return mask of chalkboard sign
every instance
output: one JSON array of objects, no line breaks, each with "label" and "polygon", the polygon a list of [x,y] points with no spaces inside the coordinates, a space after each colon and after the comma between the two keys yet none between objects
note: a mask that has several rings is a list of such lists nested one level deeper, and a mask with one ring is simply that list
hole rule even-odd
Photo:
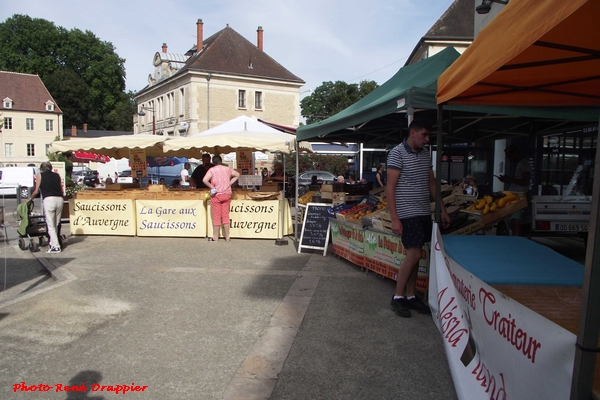
[{"label": "chalkboard sign", "polygon": [[307,203],[304,219],[298,250],[299,254],[302,248],[319,249],[323,249],[323,255],[326,255],[327,247],[329,239],[329,232],[330,228],[329,221],[329,217],[327,209],[331,207],[331,204],[313,203]]}]

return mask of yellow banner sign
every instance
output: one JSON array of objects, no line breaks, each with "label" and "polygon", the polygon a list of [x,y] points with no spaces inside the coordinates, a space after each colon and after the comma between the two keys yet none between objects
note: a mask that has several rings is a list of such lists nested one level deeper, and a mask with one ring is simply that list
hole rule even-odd
[{"label": "yellow banner sign", "polygon": [[70,233],[76,235],[85,235],[89,234],[100,235],[115,235],[134,236],[136,232],[135,221],[135,206],[133,200],[125,199],[76,199],[72,201],[72,208],[70,211]]},{"label": "yellow banner sign", "polygon": [[190,237],[205,237],[207,230],[206,214],[205,202],[200,200],[180,200],[174,201],[152,200],[136,200],[137,220],[137,236],[144,236]]},{"label": "yellow banner sign", "polygon": [[[232,200],[230,207],[230,217],[231,221],[230,230],[230,236],[236,238],[278,239],[282,236],[281,219],[281,201],[277,200],[267,200],[263,201],[247,200]],[[288,231],[286,235],[292,232],[292,227],[289,206],[287,206],[285,218]],[[207,208],[208,220],[208,236],[212,235],[212,215],[209,204]],[[224,236],[222,231],[220,236]]]}]

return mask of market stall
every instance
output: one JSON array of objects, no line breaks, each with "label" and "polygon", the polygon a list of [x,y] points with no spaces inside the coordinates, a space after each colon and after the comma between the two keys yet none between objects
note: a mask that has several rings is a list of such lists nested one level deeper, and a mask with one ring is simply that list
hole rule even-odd
[{"label": "market stall", "polygon": [[[460,58],[439,79],[437,98],[441,108],[451,105],[495,105],[553,107],[566,109],[573,115],[591,113],[597,122],[600,112],[600,84],[598,78],[600,67],[600,45],[595,22],[600,18],[600,3],[592,0],[575,0],[568,2],[554,0],[542,2],[510,2],[479,35]],[[596,357],[600,327],[598,322],[600,315],[597,305],[600,300],[600,238],[598,234],[598,219],[600,181],[596,173],[594,180],[592,215],[589,232],[588,245],[592,250],[587,253],[579,328],[576,344],[571,342],[571,349],[575,354],[572,385],[570,393],[571,399],[591,398],[593,389],[600,390],[600,381],[594,381],[595,372],[598,368]],[[596,165],[600,165],[600,153],[596,152]],[[554,379],[546,376],[547,382]]]},{"label": "market stall", "polygon": [[[147,176],[148,158],[168,155],[187,156],[200,158],[203,153],[220,154],[236,151],[241,184],[252,189],[234,189],[231,206],[231,237],[277,239],[293,233],[289,203],[283,198],[282,185],[263,185],[262,180],[251,173],[251,153],[255,151],[287,152],[295,147],[295,137],[273,129],[246,117],[240,117],[194,137],[174,139],[143,135],[68,140],[53,143],[52,151],[91,151],[117,158],[129,157],[133,175],[141,178]],[[154,185],[141,189],[139,184],[123,184],[117,183],[102,189],[91,189],[78,192],[70,202],[70,216],[71,232],[76,235],[97,234],[101,235],[203,237],[212,235],[211,210],[206,201],[208,190],[170,189],[160,185]],[[254,193],[254,185],[262,186],[261,193]],[[259,181],[248,184],[252,178]]]}]

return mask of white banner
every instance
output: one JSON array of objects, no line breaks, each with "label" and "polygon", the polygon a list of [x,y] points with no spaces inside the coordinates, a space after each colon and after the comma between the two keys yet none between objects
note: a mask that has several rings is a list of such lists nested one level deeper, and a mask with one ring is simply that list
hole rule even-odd
[{"label": "white banner", "polygon": [[515,399],[532,400],[569,399],[576,340],[575,335],[494,289],[471,274],[446,255],[439,231],[435,224],[432,239],[429,300],[433,318],[441,334],[457,393],[459,399]]}]

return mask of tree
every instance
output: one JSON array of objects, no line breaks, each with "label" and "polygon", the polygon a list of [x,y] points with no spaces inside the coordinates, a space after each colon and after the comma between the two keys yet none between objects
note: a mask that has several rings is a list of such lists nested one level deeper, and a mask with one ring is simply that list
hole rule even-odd
[{"label": "tree", "polygon": [[301,100],[301,115],[306,118],[307,124],[318,122],[336,114],[372,92],[379,85],[374,81],[361,81],[360,84],[348,84],[342,81],[330,82],[325,82],[314,90],[312,94]]},{"label": "tree", "polygon": [[[300,174],[306,171],[311,171],[315,170],[328,171],[336,175],[343,175],[348,165],[348,158],[343,155],[304,153],[299,155],[299,169],[298,173]],[[285,169],[286,175],[293,176],[296,174],[296,162],[294,153],[288,153],[286,157]],[[281,157],[277,156],[276,160],[281,161]]]},{"label": "tree", "polygon": [[[125,88],[125,75],[124,60],[118,56],[112,43],[102,41],[89,31],[83,32],[77,29],[68,30],[44,19],[34,19],[28,16],[15,14],[0,25],[0,70],[38,74],[62,110],[64,102],[64,121],[80,121],[84,118],[90,129],[107,129],[108,125],[107,120],[108,116],[122,100],[122,95]],[[86,99],[75,100],[82,95],[86,95]]]}]

